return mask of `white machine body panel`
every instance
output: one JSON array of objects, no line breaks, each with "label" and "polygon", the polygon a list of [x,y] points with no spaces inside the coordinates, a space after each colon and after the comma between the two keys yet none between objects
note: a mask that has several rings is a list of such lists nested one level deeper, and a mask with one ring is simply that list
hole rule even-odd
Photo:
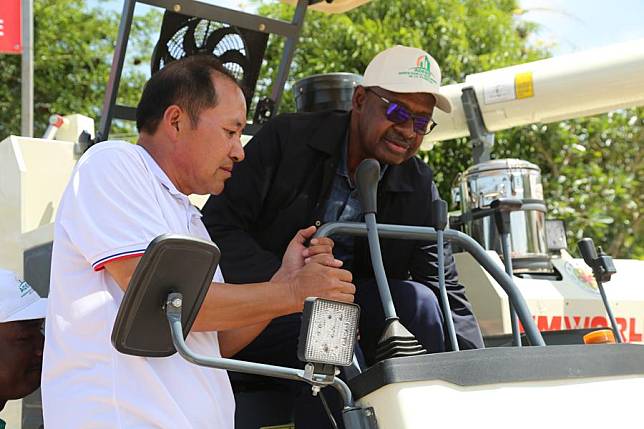
[{"label": "white machine body panel", "polygon": [[83,131],[87,132],[91,138],[95,138],[95,127],[93,118],[78,114],[63,116],[63,123],[57,131],[54,138],[57,140],[74,142],[78,141],[79,137]]},{"label": "white machine body panel", "polygon": [[[638,392],[644,391],[644,376],[625,376],[623,377],[585,378],[536,382],[521,382],[465,387],[442,381],[421,381],[390,384],[372,392],[358,401],[361,406],[373,407],[379,429],[426,429],[432,427],[520,427],[524,429],[562,428],[567,427],[600,428],[614,427],[623,428],[639,426],[637,413],[619,411],[622,410],[638,410],[641,406],[641,396]],[[535,414],[530,414],[532,408]]]},{"label": "white machine body panel", "polygon": [[11,136],[0,142],[0,267],[23,274],[23,252],[33,246],[51,241],[53,237],[52,225],[61,196],[77,160],[74,154],[74,144],[70,142]]},{"label": "white machine body panel", "polygon": [[[533,279],[514,277],[514,281],[524,297],[539,329],[543,331],[605,327],[611,327],[598,289],[590,268],[580,259],[575,259],[563,250],[561,258],[553,258],[552,263],[561,275],[561,280],[534,278]],[[503,290],[468,253],[456,253],[455,257],[460,281],[464,284],[468,298],[472,304],[484,336],[507,334],[511,333],[508,298]],[[623,338],[632,343],[644,343],[644,279],[644,261],[617,259],[613,261],[617,271],[610,281],[603,285]],[[494,251],[487,252],[503,268],[502,261]]]}]

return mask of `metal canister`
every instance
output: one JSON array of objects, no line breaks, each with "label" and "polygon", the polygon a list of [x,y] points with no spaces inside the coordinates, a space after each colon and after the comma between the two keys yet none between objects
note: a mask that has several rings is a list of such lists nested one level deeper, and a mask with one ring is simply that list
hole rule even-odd
[{"label": "metal canister", "polygon": [[337,109],[346,111],[351,110],[353,92],[355,87],[362,82],[362,76],[357,74],[349,73],[328,73],[309,76],[298,81],[294,84],[293,88],[295,95],[296,107],[298,112],[314,112],[332,109]]},{"label": "metal canister", "polygon": [[[487,161],[473,166],[460,175],[459,182],[461,209],[464,214],[476,209],[489,208],[492,201],[501,198],[521,199],[524,204],[541,205],[545,207],[539,166],[526,161],[517,159],[499,159]],[[552,271],[545,238],[545,210],[523,210],[511,213],[511,252],[514,273],[539,272]],[[492,216],[480,219],[470,220],[464,224],[465,232],[474,238],[486,249],[501,252],[501,242]]]}]

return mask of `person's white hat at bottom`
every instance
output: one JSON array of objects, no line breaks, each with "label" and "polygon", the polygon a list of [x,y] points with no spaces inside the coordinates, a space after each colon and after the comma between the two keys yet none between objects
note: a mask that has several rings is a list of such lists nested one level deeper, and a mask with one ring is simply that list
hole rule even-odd
[{"label": "person's white hat at bottom", "polygon": [[35,290],[26,282],[19,279],[16,273],[4,269],[0,269],[0,323],[29,320],[42,319],[46,317],[47,307],[47,298],[41,298]]},{"label": "person's white hat at bottom", "polygon": [[451,104],[449,99],[440,93],[441,72],[438,64],[434,58],[426,52],[417,48],[397,45],[381,52],[374,57],[366,68],[361,85],[365,87],[376,86],[397,93],[430,93],[436,98],[436,107],[447,113],[451,113]]}]

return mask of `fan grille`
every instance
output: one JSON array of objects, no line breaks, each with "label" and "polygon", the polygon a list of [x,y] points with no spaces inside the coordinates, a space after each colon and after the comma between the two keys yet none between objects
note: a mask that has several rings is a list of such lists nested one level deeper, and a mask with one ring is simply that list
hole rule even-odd
[{"label": "fan grille", "polygon": [[254,91],[266,46],[268,35],[257,31],[233,26],[223,22],[197,17],[191,17],[167,11],[164,16],[160,35],[154,50],[151,67],[152,75],[171,62],[194,54],[210,54],[218,58],[226,69],[238,80],[243,84],[247,92],[247,105],[249,106]]},{"label": "fan grille", "polygon": [[[190,20],[183,26],[167,41],[166,45],[167,53],[172,58],[168,59],[162,57],[160,60],[159,69],[163,68],[169,62],[180,59],[186,56],[197,53],[210,53],[217,57],[223,56],[226,52],[230,51],[237,52],[246,57],[247,53],[246,46],[240,34],[235,33],[231,34],[227,34],[217,42],[213,48],[209,48],[208,42],[211,37],[217,37],[216,32],[220,32],[226,29],[234,30],[229,25],[215,21],[210,21],[197,18],[192,19],[198,21],[193,30]],[[240,64],[229,61],[222,64],[239,80],[243,80],[244,74],[244,69]],[[194,36],[190,42],[192,46],[185,46],[187,36],[189,31],[193,32]]]}]

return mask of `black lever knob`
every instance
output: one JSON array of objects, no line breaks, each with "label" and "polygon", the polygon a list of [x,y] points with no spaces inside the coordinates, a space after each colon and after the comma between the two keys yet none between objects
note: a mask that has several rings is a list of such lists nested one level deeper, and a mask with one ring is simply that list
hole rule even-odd
[{"label": "black lever knob", "polygon": [[441,199],[436,200],[432,201],[431,206],[433,222],[433,227],[437,230],[443,230],[447,227],[448,210],[448,206],[446,201]]},{"label": "black lever knob", "polygon": [[359,165],[355,174],[355,178],[360,200],[364,214],[377,212],[377,186],[380,176],[380,164],[374,159],[364,159]]},{"label": "black lever knob", "polygon": [[593,240],[590,238],[582,238],[577,244],[580,252],[584,260],[587,265],[594,269],[596,264],[597,256],[596,249]]}]

